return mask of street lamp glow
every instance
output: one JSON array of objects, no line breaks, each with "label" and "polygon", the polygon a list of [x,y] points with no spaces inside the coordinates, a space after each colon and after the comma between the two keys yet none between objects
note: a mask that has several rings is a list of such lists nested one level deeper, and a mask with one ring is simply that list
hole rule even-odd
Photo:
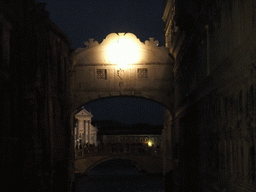
[{"label": "street lamp glow", "polygon": [[140,55],[139,54],[139,47],[131,38],[124,36],[122,36],[118,38],[113,40],[107,47],[106,53],[107,55],[107,57],[110,63],[117,64],[119,68],[127,68],[128,66],[129,65],[135,63],[139,60]]},{"label": "street lamp glow", "polygon": [[150,148],[152,145],[152,144],[149,140],[148,145]]}]

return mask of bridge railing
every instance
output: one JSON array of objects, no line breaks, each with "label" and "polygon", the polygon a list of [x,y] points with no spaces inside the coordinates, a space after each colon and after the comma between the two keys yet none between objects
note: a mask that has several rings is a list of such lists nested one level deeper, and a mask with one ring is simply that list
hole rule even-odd
[{"label": "bridge railing", "polygon": [[81,149],[76,149],[75,153],[75,157],[78,158],[82,158],[87,156],[98,155],[105,155],[124,154],[134,154],[143,155],[162,156],[162,152],[160,148],[144,146],[120,145],[99,145],[97,146],[88,146]]}]

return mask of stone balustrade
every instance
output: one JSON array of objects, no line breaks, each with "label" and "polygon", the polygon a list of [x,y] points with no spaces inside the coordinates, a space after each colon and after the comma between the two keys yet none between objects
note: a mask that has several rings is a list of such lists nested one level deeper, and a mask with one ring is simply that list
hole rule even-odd
[{"label": "stone balustrade", "polygon": [[114,144],[112,145],[108,145],[88,146],[83,147],[85,148],[80,149],[76,149],[75,154],[76,159],[79,158],[83,158],[87,156],[98,155],[107,155],[114,154],[112,155],[119,154],[128,154],[126,155],[133,154],[141,154],[157,156],[161,156],[162,154],[162,152],[160,148],[144,146],[125,145],[119,144]]}]

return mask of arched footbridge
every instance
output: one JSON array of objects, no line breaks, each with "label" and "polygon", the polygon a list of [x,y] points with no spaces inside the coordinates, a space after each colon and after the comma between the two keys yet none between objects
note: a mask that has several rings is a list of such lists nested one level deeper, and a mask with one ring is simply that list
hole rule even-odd
[{"label": "arched footbridge", "polygon": [[137,147],[135,146],[136,147],[131,147],[127,150],[128,149],[122,150],[123,149],[118,150],[108,147],[103,150],[98,147],[94,147],[96,148],[90,150],[82,149],[76,150],[75,169],[77,173],[84,174],[88,174],[91,169],[92,169],[101,163],[102,163],[109,160],[116,159],[126,159],[135,162],[138,168],[147,172],[147,173],[154,174],[158,174],[163,173],[163,159],[161,154],[161,150],[158,148]]}]

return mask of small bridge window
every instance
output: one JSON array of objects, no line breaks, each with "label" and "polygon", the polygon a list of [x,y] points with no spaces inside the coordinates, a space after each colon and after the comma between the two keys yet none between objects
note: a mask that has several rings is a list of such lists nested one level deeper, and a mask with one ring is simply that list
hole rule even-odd
[{"label": "small bridge window", "polygon": [[97,69],[97,79],[107,79],[107,70],[105,69]]},{"label": "small bridge window", "polygon": [[146,68],[139,68],[137,69],[138,77],[139,78],[148,78],[148,69]]}]

